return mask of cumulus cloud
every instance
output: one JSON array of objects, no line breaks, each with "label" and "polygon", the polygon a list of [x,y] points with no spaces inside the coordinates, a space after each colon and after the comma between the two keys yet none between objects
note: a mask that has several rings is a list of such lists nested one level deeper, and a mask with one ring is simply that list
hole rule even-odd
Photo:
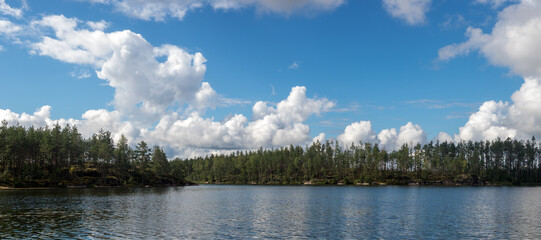
[{"label": "cumulus cloud", "polygon": [[97,30],[102,31],[109,27],[109,23],[107,21],[103,20],[99,21],[93,22],[95,21],[90,21],[86,22],[86,24],[89,28],[93,30]]},{"label": "cumulus cloud", "polygon": [[410,25],[417,25],[422,24],[426,22],[426,14],[430,9],[431,0],[383,0],[383,4],[386,11],[392,16],[396,18],[400,18]]},{"label": "cumulus cloud", "polygon": [[397,137],[396,144],[397,148],[403,145],[403,144],[407,144],[411,146],[416,144],[418,143],[422,144],[426,142],[426,135],[423,130],[419,125],[409,122],[405,125],[400,127],[400,131]]},{"label": "cumulus cloud", "polygon": [[51,123],[50,118],[50,114],[51,106],[46,105],[38,109],[32,114],[23,113],[21,114],[15,113],[8,109],[0,109],[0,120],[4,120],[13,125],[18,123],[22,126],[28,127],[32,126],[39,127],[43,127]]},{"label": "cumulus cloud", "polygon": [[498,137],[504,139],[509,137],[512,138],[526,139],[532,136],[541,136],[541,109],[538,107],[541,106],[541,81],[536,78],[526,78],[524,84],[511,97],[513,103],[504,102],[486,101],[479,109],[479,111],[471,115],[465,126],[460,128],[459,134],[455,138],[458,140],[482,140],[486,139],[491,140]]},{"label": "cumulus cloud", "polygon": [[293,144],[304,144],[310,142],[310,129],[304,122],[312,115],[316,115],[326,112],[333,107],[334,103],[324,98],[320,99],[306,98],[306,87],[293,87],[288,98],[275,105],[277,107],[269,106],[263,102],[257,102],[253,108],[253,117],[251,121],[240,113],[220,122],[205,118],[196,113],[186,118],[175,113],[162,117],[155,129],[148,135],[158,142],[180,148],[188,146],[203,149],[252,149],[260,147],[275,147]]},{"label": "cumulus cloud", "polygon": [[[159,144],[167,147],[179,156],[186,157],[191,156],[196,153],[210,153],[218,150],[251,149],[277,147],[293,144],[308,144],[313,140],[310,136],[310,127],[304,123],[310,116],[320,114],[328,111],[336,104],[324,98],[307,98],[305,87],[293,87],[287,99],[281,101],[274,107],[265,105],[263,110],[256,106],[261,106],[261,102],[254,104],[254,114],[259,117],[250,120],[241,114],[236,114],[221,121],[203,117],[198,112],[194,112],[189,116],[183,116],[176,112],[171,112],[162,116],[156,126],[146,127],[123,119],[121,112],[102,109],[94,110],[89,110],[83,114],[80,120],[68,119],[62,119],[54,120],[50,119],[51,106],[44,106],[31,115],[25,113],[18,114],[8,110],[0,109],[0,119],[4,119],[11,124],[19,123],[24,126],[51,126],[57,123],[63,126],[68,124],[77,126],[83,136],[89,137],[101,129],[111,131],[115,140],[119,139],[121,135],[125,135],[131,142],[144,140],[152,144]],[[319,139],[323,142],[325,135],[320,134]]]},{"label": "cumulus cloud", "polygon": [[210,6],[215,9],[224,10],[236,9],[252,7],[257,11],[263,13],[272,13],[284,15],[290,15],[296,13],[301,13],[312,14],[327,11],[331,11],[344,4],[345,0],[155,0],[151,1],[131,0],[85,0],[94,3],[98,3],[112,5],[116,10],[129,16],[145,20],[164,21],[168,16],[174,18],[181,20],[186,16],[187,12],[207,6]]},{"label": "cumulus cloud", "polygon": [[504,139],[508,137],[522,139],[534,136],[541,136],[541,79],[541,23],[541,1],[535,0],[524,0],[517,4],[509,6],[498,14],[498,20],[490,33],[483,33],[481,29],[468,28],[466,35],[468,39],[462,43],[445,46],[439,50],[439,60],[448,60],[457,56],[467,54],[473,51],[477,51],[487,58],[493,65],[509,67],[513,73],[523,76],[525,80],[520,89],[511,96],[511,102],[493,101],[488,101],[483,104],[476,113],[472,114],[465,126],[460,128],[459,133],[455,137],[456,141],[469,140],[492,140],[498,137]]},{"label": "cumulus cloud", "polygon": [[360,142],[370,142],[377,143],[385,149],[390,151],[399,149],[402,145],[407,144],[411,146],[415,145],[418,143],[422,144],[426,142],[426,135],[423,129],[419,125],[409,122],[400,128],[398,132],[395,128],[381,130],[379,134],[376,135],[372,129],[370,121],[359,121],[351,124],[347,126],[342,134],[337,137],[337,139],[344,147],[352,144],[357,144]]},{"label": "cumulus cloud", "polygon": [[307,144],[311,142],[310,129],[306,122],[310,116],[323,114],[335,106],[334,102],[324,98],[307,98],[305,87],[294,87],[287,98],[274,105],[260,100],[253,105],[251,120],[240,113],[219,121],[204,116],[205,109],[234,104],[249,103],[243,100],[223,98],[208,83],[203,81],[206,70],[205,59],[201,53],[190,53],[179,47],[172,45],[153,46],[140,35],[129,30],[110,32],[104,32],[108,24],[104,21],[96,22],[85,22],[75,18],[68,18],[62,15],[50,15],[31,22],[30,27],[43,35],[40,39],[30,43],[30,53],[53,58],[60,61],[78,65],[72,73],[73,77],[88,77],[87,67],[94,68],[97,75],[115,89],[115,95],[112,104],[114,110],[97,109],[89,110],[82,114],[80,119],[50,119],[51,106],[44,106],[33,114],[18,114],[8,110],[0,110],[0,118],[10,122],[28,126],[76,125],[83,136],[88,137],[101,129],[111,131],[114,138],[118,140],[124,134],[131,142],[144,140],[152,144],[160,144],[178,156],[186,157],[194,154],[230,151],[236,149],[255,149],[261,147],[278,147],[291,144]]},{"label": "cumulus cloud", "polygon": [[349,125],[345,127],[344,133],[338,136],[337,140],[345,146],[348,146],[352,144],[357,144],[362,141],[363,142],[372,142],[376,137],[372,129],[370,121],[359,121],[361,122],[356,122]]},{"label": "cumulus cloud", "polygon": [[127,121],[122,121],[120,113],[117,111],[108,111],[104,109],[94,110],[89,110],[83,114],[81,119],[50,119],[52,107],[47,105],[45,105],[38,109],[32,114],[23,113],[21,114],[15,113],[8,109],[0,109],[0,120],[4,120],[8,122],[9,125],[18,125],[26,127],[51,127],[57,124],[64,127],[65,125],[76,126],[81,134],[85,137],[90,137],[101,129],[111,131],[115,140],[119,140],[122,134],[124,135],[131,141],[141,136],[141,129],[137,129],[133,124]]},{"label": "cumulus cloud", "polygon": [[479,111],[471,115],[465,126],[460,128],[459,136],[458,140],[471,140],[475,141],[487,139],[494,139],[499,137],[504,139],[508,137],[512,138],[516,136],[516,130],[508,128],[509,123],[507,116],[509,107],[507,103],[502,102],[488,101],[483,104],[479,109]]},{"label": "cumulus cloud", "polygon": [[541,1],[525,0],[518,4],[512,5],[506,8],[498,14],[498,20],[493,28],[491,33],[484,33],[481,29],[469,27],[466,33],[467,40],[459,44],[452,44],[439,49],[438,56],[440,60],[448,60],[457,56],[464,55],[474,51],[478,51],[488,59],[493,65],[508,67],[515,73],[526,77],[541,76],[541,45],[539,44],[541,37]]},{"label": "cumulus cloud", "polygon": [[436,140],[440,142],[454,142],[454,140],[452,136],[447,133],[443,132],[440,132],[437,137]]},{"label": "cumulus cloud", "polygon": [[398,136],[397,132],[395,128],[390,128],[392,129],[383,129],[377,136],[378,139],[381,146],[385,149],[389,150],[393,150],[397,149],[396,144],[396,143]]},{"label": "cumulus cloud", "polygon": [[312,143],[316,143],[317,142],[322,143],[326,141],[326,135],[325,133],[321,133],[312,139]]},{"label": "cumulus cloud", "polygon": [[[21,9],[14,8],[8,5],[5,1],[6,0],[0,0],[0,14],[6,15],[18,18],[22,17],[23,14],[23,10]],[[23,8],[25,4],[23,1]]]},{"label": "cumulus cloud", "polygon": [[[38,42],[31,44],[32,51],[37,54],[51,57],[64,62],[87,65],[97,68],[97,77],[107,81],[109,85],[115,89],[114,107],[125,115],[136,117],[143,114],[149,117],[148,121],[151,122],[157,119],[157,115],[165,111],[167,107],[176,104],[194,104],[201,109],[207,104],[213,105],[215,92],[208,83],[202,83],[206,70],[205,59],[201,53],[189,53],[183,49],[173,45],[153,46],[140,35],[128,30],[108,33],[99,30],[104,26],[96,26],[95,22],[91,23],[92,29],[87,29],[79,25],[80,20],[59,15],[51,15],[32,23],[33,26],[54,30],[54,36],[45,36]],[[161,57],[167,58],[162,63],[157,59]]]},{"label": "cumulus cloud", "polygon": [[103,109],[99,109],[97,110],[89,110],[85,112],[82,116],[82,120],[79,120],[75,125],[79,127],[83,136],[88,137],[97,132],[101,129],[110,131],[114,140],[118,141],[123,134],[131,143],[137,140],[142,140],[143,133],[147,131],[145,128],[137,127],[131,122],[122,120],[121,112],[115,111],[110,111]]},{"label": "cumulus cloud", "polygon": [[510,107],[509,112],[510,117],[513,124],[519,131],[529,135],[541,136],[541,79],[537,78],[526,78],[524,83],[519,90],[514,93],[511,97],[513,103]]}]

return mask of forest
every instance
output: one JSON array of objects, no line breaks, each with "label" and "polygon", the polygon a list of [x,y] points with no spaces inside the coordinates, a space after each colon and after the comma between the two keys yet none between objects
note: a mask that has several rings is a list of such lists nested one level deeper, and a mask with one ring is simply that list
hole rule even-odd
[{"label": "forest", "polygon": [[541,183],[540,149],[534,137],[528,141],[510,139],[472,142],[431,142],[427,144],[404,145],[397,151],[388,151],[373,143],[357,143],[345,148],[335,141],[315,142],[308,146],[288,146],[280,148],[251,150],[187,159],[168,159],[163,149],[158,146],[149,147],[143,140],[132,148],[124,136],[115,144],[110,132],[101,130],[87,139],[83,138],[75,126],[62,127],[58,125],[42,128],[10,126],[4,121],[0,127],[0,186],[28,187],[33,186],[61,187],[100,186],[158,186],[183,185],[195,183],[236,184],[353,184],[362,185],[387,184],[434,185],[438,184],[453,185],[537,185]]},{"label": "forest", "polygon": [[183,179],[180,160],[169,161],[163,149],[158,146],[150,147],[143,141],[139,142],[134,149],[129,145],[127,140],[123,135],[115,145],[110,132],[102,130],[85,140],[75,127],[67,126],[63,128],[57,124],[50,128],[40,128],[16,126],[8,126],[7,122],[3,121],[0,127],[0,186],[21,187],[51,187],[116,186],[157,186],[190,184]]},{"label": "forest", "polygon": [[184,174],[187,180],[202,183],[265,184],[352,184],[363,185],[386,184],[434,185],[438,184],[453,185],[535,185],[541,183],[540,154],[539,148],[534,138],[526,141],[508,139],[504,140],[453,143],[445,142],[433,142],[423,145],[417,144],[413,146],[406,144],[396,151],[389,152],[380,148],[378,144],[366,143],[353,144],[345,148],[333,141],[322,143],[316,142],[307,147],[293,146],[270,150],[260,149],[256,151],[237,152],[229,155],[214,155],[182,161]]}]

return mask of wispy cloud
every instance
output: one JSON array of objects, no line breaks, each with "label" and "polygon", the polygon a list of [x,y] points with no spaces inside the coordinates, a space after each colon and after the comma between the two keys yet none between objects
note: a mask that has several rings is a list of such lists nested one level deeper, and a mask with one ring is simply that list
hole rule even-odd
[{"label": "wispy cloud", "polygon": [[417,100],[413,100],[404,102],[405,104],[412,105],[416,107],[432,109],[442,109],[454,107],[472,108],[476,108],[481,104],[479,103],[475,103],[453,102],[446,102],[438,100],[428,99],[421,99]]},{"label": "wispy cloud", "polygon": [[84,79],[92,77],[88,69],[79,69],[77,68],[70,72],[70,76],[74,78],[80,79]]},{"label": "wispy cloud", "polygon": [[292,69],[298,69],[299,67],[299,63],[296,61],[295,61],[287,68]]},{"label": "wispy cloud", "polygon": [[470,24],[462,15],[458,14],[454,15],[449,15],[445,21],[439,24],[439,26],[443,29],[450,30],[454,30],[459,29]]},{"label": "wispy cloud", "polygon": [[335,112],[356,112],[361,111],[361,105],[357,102],[354,101],[354,102],[349,103],[348,106],[340,108],[336,108],[330,111]]},{"label": "wispy cloud", "polygon": [[248,100],[241,99],[235,98],[230,98],[220,97],[220,100],[222,104],[222,106],[226,106],[240,105],[244,105],[251,104],[252,102]]},{"label": "wispy cloud", "polygon": [[395,106],[387,106],[368,104],[362,104],[356,101],[354,101],[349,103],[346,107],[338,107],[334,109],[331,110],[331,112],[336,112],[340,113],[345,112],[361,112],[363,108],[364,109],[369,109],[384,110],[395,109]]},{"label": "wispy cloud", "polygon": [[426,23],[426,13],[430,10],[431,0],[383,0],[383,4],[385,9],[391,16],[404,20],[407,24],[412,25],[418,25]]},{"label": "wispy cloud", "polygon": [[18,18],[21,18],[23,14],[23,10],[28,8],[27,7],[26,1],[22,1],[23,3],[23,8],[21,9],[14,8],[8,5],[5,1],[6,0],[0,0],[0,14],[7,15]]},{"label": "wispy cloud", "polygon": [[[346,0],[328,0],[308,1],[304,0],[300,1],[282,1],[236,0],[164,0],[140,1],[142,0],[81,0],[93,3],[110,5],[117,11],[129,16],[145,20],[164,21],[169,17],[181,20],[190,12],[209,6],[216,10],[221,10],[226,11],[247,8],[253,8],[258,14],[267,14],[271,13],[286,16],[297,14],[312,16],[324,12],[330,12],[345,4]],[[5,0],[0,0],[1,3]]]}]

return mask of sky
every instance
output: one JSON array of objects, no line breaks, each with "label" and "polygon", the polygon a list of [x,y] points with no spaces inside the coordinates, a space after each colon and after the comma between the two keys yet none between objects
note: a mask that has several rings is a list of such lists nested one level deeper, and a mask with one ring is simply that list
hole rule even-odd
[{"label": "sky", "polygon": [[440,0],[382,0],[364,1],[342,0],[72,0],[0,0],[0,118],[12,125],[43,127],[56,124],[76,126],[85,138],[101,130],[111,131],[116,140],[125,135],[133,145],[141,141],[164,147],[170,157],[184,158],[224,152],[295,145],[305,146],[315,141],[335,140],[344,146],[362,142],[376,143],[388,150],[394,150],[405,144],[427,143],[431,141],[476,141],[500,138],[527,139],[541,136],[541,0]]}]

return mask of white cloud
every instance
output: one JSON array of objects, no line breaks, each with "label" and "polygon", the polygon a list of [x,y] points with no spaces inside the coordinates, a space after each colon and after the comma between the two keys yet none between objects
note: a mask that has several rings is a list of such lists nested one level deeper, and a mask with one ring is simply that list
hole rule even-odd
[{"label": "white cloud", "polygon": [[[176,46],[166,45],[154,47],[141,36],[128,30],[106,33],[100,30],[91,30],[83,28],[78,28],[78,20],[74,18],[67,18],[61,15],[53,15],[34,22],[32,25],[54,29],[54,37],[44,36],[40,42],[33,43],[31,47],[35,53],[51,57],[64,62],[79,64],[88,64],[97,68],[97,76],[107,81],[111,87],[115,88],[114,107],[124,115],[135,117],[142,115],[149,117],[146,121],[151,122],[157,119],[157,115],[164,112],[166,108],[172,105],[194,104],[199,108],[203,108],[205,104],[214,104],[213,96],[214,92],[208,83],[202,83],[206,69],[205,64],[206,60],[200,52],[192,54]],[[165,57],[166,61],[160,62],[156,59],[160,57]]]},{"label": "white cloud", "polygon": [[89,28],[93,30],[97,30],[102,31],[109,27],[109,23],[106,21],[103,20],[95,22],[93,21],[87,21],[86,24]]},{"label": "white cloud", "polygon": [[104,109],[99,109],[97,110],[88,110],[82,115],[82,119],[75,123],[75,124],[80,130],[84,137],[88,137],[97,132],[101,129],[111,131],[113,137],[117,142],[120,138],[123,134],[132,144],[135,140],[139,140],[142,135],[142,132],[146,132],[146,129],[137,128],[134,124],[128,121],[123,121],[120,112],[116,111],[108,111]]},{"label": "white cloud", "polygon": [[326,140],[326,135],[325,133],[321,133],[312,139],[312,143],[317,143],[315,142],[324,143]]},{"label": "white cloud", "polygon": [[121,135],[124,134],[131,142],[141,135],[141,129],[137,129],[132,123],[126,121],[122,121],[120,113],[117,111],[108,111],[104,109],[94,110],[89,110],[83,114],[81,120],[73,119],[50,119],[51,106],[45,105],[38,109],[32,114],[23,113],[21,114],[15,113],[8,109],[0,109],[0,121],[6,120],[10,126],[18,124],[25,127],[44,127],[48,126],[51,127],[58,123],[61,126],[71,125],[77,127],[82,136],[87,138],[92,136],[92,134],[96,133],[101,129],[111,131],[115,140],[119,140]]},{"label": "white cloud", "polygon": [[113,0],[111,1],[117,10],[127,15],[145,20],[164,21],[167,15],[182,20],[188,11],[202,7],[202,3],[200,1],[192,0],[185,0],[181,1],[175,0],[156,0],[152,1],[130,0]]},{"label": "white cloud", "polygon": [[196,113],[184,119],[175,113],[162,117],[154,131],[149,133],[149,137],[160,143],[178,148],[190,147],[204,149],[252,149],[260,147],[277,147],[292,144],[304,144],[311,141],[309,127],[303,123],[311,116],[326,112],[335,104],[325,99],[318,99],[306,98],[304,87],[293,87],[288,98],[278,103],[276,107],[267,106],[264,102],[257,102],[253,108],[253,118],[250,122],[245,116],[237,114],[220,122],[216,122],[212,119],[202,117]]},{"label": "white cloud", "polygon": [[201,85],[200,89],[196,92],[195,97],[194,105],[199,108],[202,109],[209,107],[213,108],[217,106],[219,103],[219,97],[218,95],[208,82],[203,82]]},{"label": "white cloud", "polygon": [[402,19],[411,25],[417,25],[422,24],[426,22],[426,14],[430,9],[431,0],[383,0],[383,4],[386,11],[393,17]]},{"label": "white cloud", "polygon": [[479,111],[471,115],[465,126],[460,128],[458,140],[469,140],[476,141],[488,139],[491,140],[499,137],[503,139],[510,137],[512,138],[516,136],[516,130],[508,128],[509,123],[506,118],[508,110],[508,103],[489,101],[483,104],[479,109]]},{"label": "white cloud", "polygon": [[[23,11],[22,9],[13,8],[6,3],[5,0],[0,0],[0,12],[1,14],[10,16],[18,18],[22,17]],[[23,1],[23,6],[25,5]]]},{"label": "white cloud", "polygon": [[22,30],[22,27],[19,26],[13,23],[8,20],[4,20],[0,19],[0,36],[1,34],[5,35],[9,35],[13,34]]},{"label": "white cloud", "polygon": [[468,28],[467,35],[468,40],[462,43],[449,45],[439,50],[439,60],[447,60],[477,50],[493,64],[499,66],[509,67],[513,73],[523,76],[525,81],[523,85],[511,97],[512,102],[488,101],[483,104],[476,113],[472,114],[465,126],[460,128],[459,134],[455,136],[455,140],[492,140],[498,137],[504,139],[508,137],[523,139],[533,136],[541,137],[541,77],[541,20],[541,0],[524,0],[517,4],[509,6],[499,13],[497,22],[490,33],[483,33],[480,29]]},{"label": "white cloud", "polygon": [[358,144],[360,141],[365,142],[371,142],[378,143],[385,149],[390,151],[399,149],[402,145],[406,144],[413,146],[419,143],[426,143],[426,135],[423,130],[419,125],[409,122],[405,125],[400,127],[399,132],[394,128],[381,130],[376,136],[372,129],[370,121],[359,121],[346,126],[343,134],[339,135],[336,139],[344,146],[348,146],[352,144]]},{"label": "white cloud", "polygon": [[208,5],[215,9],[226,10],[254,7],[259,13],[272,13],[284,15],[290,15],[296,13],[314,14],[319,12],[330,11],[344,4],[345,0],[155,0],[151,1],[131,0],[85,0],[93,3],[110,4],[117,10],[129,16],[145,20],[164,21],[168,16],[182,20],[189,11],[201,8]]},{"label": "white cloud", "polygon": [[[115,88],[115,97],[114,104],[116,108],[123,112],[137,115],[142,114],[153,116],[164,112],[166,108],[176,103],[182,104],[195,102],[200,108],[202,103],[213,103],[210,99],[197,95],[201,88],[206,68],[205,64],[206,60],[201,53],[191,54],[176,46],[168,45],[154,48],[141,38],[137,37],[130,40],[114,53],[112,57],[102,65],[97,77],[108,81],[110,85]],[[206,84],[203,88],[206,92],[202,94],[211,94],[210,85]],[[166,56],[167,60],[163,62],[158,62],[155,57]]]},{"label": "white cloud", "polygon": [[376,137],[372,129],[370,121],[359,121],[361,122],[356,122],[349,125],[345,127],[344,133],[338,136],[337,139],[343,146],[348,146],[352,144],[359,144],[359,142],[373,142]]},{"label": "white cloud", "polygon": [[464,55],[474,51],[478,51],[482,54],[494,65],[508,67],[515,73],[526,77],[537,76],[541,76],[541,46],[539,43],[541,39],[541,1],[535,0],[525,0],[517,4],[509,6],[499,13],[497,22],[493,28],[491,33],[484,33],[481,29],[469,27],[466,33],[468,40],[459,44],[451,44],[440,49],[438,53],[440,60],[448,60],[457,56]]},{"label": "white cloud", "polygon": [[396,142],[396,148],[398,148],[405,144],[412,146],[416,145],[417,143],[424,144],[426,141],[426,135],[423,130],[419,125],[408,122],[407,124],[401,127]]},{"label": "white cloud", "polygon": [[201,53],[190,53],[183,49],[172,45],[153,46],[140,35],[128,30],[111,32],[102,31],[108,26],[105,22],[86,22],[61,15],[52,15],[33,21],[30,25],[33,29],[42,34],[42,38],[29,44],[31,53],[78,65],[72,73],[73,77],[89,77],[88,67],[94,68],[98,77],[106,81],[116,90],[112,104],[114,110],[99,109],[86,111],[79,119],[50,119],[51,106],[44,106],[32,115],[15,113],[8,110],[0,110],[0,118],[5,118],[12,124],[18,122],[25,126],[50,126],[54,123],[76,125],[83,136],[87,137],[101,129],[111,131],[115,140],[123,134],[132,142],[144,140],[152,144],[160,144],[173,151],[176,155],[185,157],[200,153],[225,152],[235,149],[255,149],[261,147],[279,147],[291,144],[308,144],[313,140],[310,136],[310,127],[305,123],[310,116],[323,114],[335,106],[334,102],[324,98],[307,98],[305,87],[294,87],[287,98],[276,105],[258,101],[253,107],[253,115],[251,120],[240,114],[235,114],[219,122],[203,116],[205,108],[233,104],[248,103],[246,101],[221,97],[208,83],[203,81],[206,70],[205,59]]},{"label": "white cloud", "polygon": [[447,61],[457,56],[466,55],[470,53],[471,51],[479,48],[488,41],[488,36],[484,35],[481,29],[474,28],[468,27],[465,34],[469,39],[468,41],[460,44],[452,44],[439,49],[438,54],[439,60],[443,61]]},{"label": "white cloud", "polygon": [[4,120],[13,125],[18,123],[22,126],[28,127],[32,126],[39,127],[43,127],[47,125],[47,123],[50,119],[50,114],[51,106],[46,105],[36,110],[32,115],[25,113],[19,114],[15,113],[8,109],[0,109],[0,120]]},{"label": "white cloud", "polygon": [[397,149],[396,144],[396,143],[398,136],[397,132],[395,128],[390,128],[392,129],[383,129],[377,136],[378,139],[380,144],[384,149],[389,150],[393,150]]},{"label": "white cloud", "polygon": [[458,135],[455,139],[462,140],[492,140],[498,137],[505,140],[507,137],[514,138],[525,139],[534,136],[541,137],[541,109],[538,107],[541,106],[541,80],[533,78],[527,78],[521,88],[514,93],[511,98],[513,103],[503,102],[487,101],[480,107],[478,112],[472,114],[464,127],[461,127]]},{"label": "white cloud", "polygon": [[454,142],[454,141],[453,137],[449,135],[450,134],[444,132],[440,132],[437,137],[436,140],[440,142]]},{"label": "white cloud", "polygon": [[[240,114],[236,114],[219,122],[209,118],[202,117],[198,112],[194,112],[189,116],[183,116],[175,112],[163,114],[157,125],[148,127],[133,121],[124,120],[122,113],[118,111],[110,111],[103,109],[89,110],[82,115],[81,120],[69,119],[62,119],[54,120],[50,119],[51,106],[44,106],[31,115],[25,113],[18,114],[8,110],[0,109],[0,119],[5,119],[11,124],[19,123],[24,126],[51,126],[58,122],[62,126],[67,124],[76,125],[84,137],[89,137],[101,129],[111,131],[114,139],[118,140],[122,134],[126,136],[132,144],[136,141],[144,140],[151,144],[158,144],[171,149],[177,156],[189,157],[196,153],[208,153],[225,150],[279,147],[291,144],[308,144],[313,140],[310,136],[310,127],[304,123],[310,116],[319,114],[329,111],[335,104],[324,98],[306,98],[306,89],[302,87],[293,87],[288,98],[278,103],[276,107],[266,106],[263,113],[257,106],[261,106],[261,102],[254,105],[254,116],[259,114],[259,118],[255,118],[250,121],[244,116]],[[324,135],[319,134],[320,139],[324,139]]]},{"label": "white cloud", "polygon": [[541,136],[541,79],[537,78],[526,78],[524,83],[519,90],[514,93],[511,97],[514,104],[510,106],[509,113],[511,120],[516,129],[523,133],[531,136],[532,135]]}]

